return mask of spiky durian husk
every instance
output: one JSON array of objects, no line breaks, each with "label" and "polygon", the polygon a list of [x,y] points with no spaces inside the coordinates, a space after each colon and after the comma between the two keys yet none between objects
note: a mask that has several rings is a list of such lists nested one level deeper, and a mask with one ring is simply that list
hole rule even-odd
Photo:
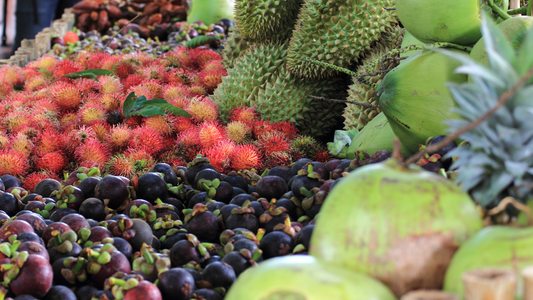
[{"label": "spiky durian husk", "polygon": [[387,31],[396,23],[395,12],[384,9],[394,7],[394,0],[305,0],[291,39],[288,54],[288,67],[292,73],[309,78],[323,78],[333,76],[336,71],[316,65],[311,62],[301,61],[305,58],[310,58],[343,67],[348,67],[353,63],[366,51],[370,50],[372,44],[380,37],[381,33]]},{"label": "spiky durian husk", "polygon": [[252,43],[244,39],[237,26],[233,26],[233,31],[230,32],[226,41],[224,44],[224,48],[222,52],[223,59],[222,63],[226,69],[233,68],[235,60],[243,53],[249,48]]},{"label": "spiky durian husk", "polygon": [[[364,74],[374,74],[381,70],[388,70],[392,69],[398,65],[399,61],[393,59],[384,61],[376,65],[372,69],[369,65],[384,55],[391,50],[400,48],[405,29],[395,25],[389,32],[384,33],[379,41],[373,45],[372,50],[362,61],[362,65],[356,71],[359,75]],[[348,103],[344,111],[343,115],[345,119],[344,124],[346,130],[361,129],[371,120],[381,112],[380,108],[364,107],[357,105]],[[355,102],[376,105],[378,104],[374,86],[369,85],[358,81],[358,78],[352,78],[354,84],[350,85],[349,87],[347,100]],[[385,72],[373,76],[365,77],[365,79],[374,84],[379,85],[387,73]]]},{"label": "spiky durian husk", "polygon": [[335,77],[324,80],[317,80],[301,78],[288,72],[286,67],[287,57],[287,43],[283,44],[256,45],[249,49],[245,54],[235,61],[235,67],[228,71],[228,76],[224,77],[214,94],[214,100],[218,104],[222,118],[226,120],[232,108],[242,106],[256,107],[262,118],[272,121],[290,121],[295,123],[302,134],[307,134],[317,137],[327,133],[336,120],[341,114],[344,105],[313,99],[307,95],[321,96],[327,98],[338,98],[345,93],[346,82],[341,78]]},{"label": "spiky durian husk", "polygon": [[241,30],[243,36],[255,42],[265,43],[266,42],[283,42],[290,38],[303,0],[280,0],[276,1],[268,0],[236,0],[235,5],[235,19]]}]

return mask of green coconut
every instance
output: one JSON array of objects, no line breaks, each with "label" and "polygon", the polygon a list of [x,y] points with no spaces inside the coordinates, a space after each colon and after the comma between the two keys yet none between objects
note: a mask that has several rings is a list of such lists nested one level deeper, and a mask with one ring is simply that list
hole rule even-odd
[{"label": "green coconut", "polygon": [[[533,17],[525,16],[518,16],[506,20],[498,24],[497,26],[502,32],[510,43],[514,50],[518,50],[522,44],[528,30],[533,27]],[[482,37],[474,46],[470,53],[470,57],[476,61],[483,64],[488,67],[489,62],[484,41]]]},{"label": "green coconut", "polygon": [[[352,159],[356,157],[354,153],[356,150],[363,151],[371,155],[378,151],[383,150],[393,151],[393,141],[395,137],[394,132],[393,132],[387,119],[383,113],[379,113],[376,117],[369,122],[354,138],[349,145],[347,152],[350,155],[345,158]],[[402,144],[402,155],[406,156],[412,154]]]},{"label": "green coconut", "polygon": [[353,171],[333,188],[324,202],[311,239],[310,254],[328,263],[369,275],[386,284],[396,296],[400,296],[412,290],[421,289],[439,289],[443,284],[444,272],[458,247],[484,226],[471,197],[452,182],[434,173],[425,171],[418,167],[404,168],[392,158],[382,163],[367,165]]},{"label": "green coconut", "polygon": [[[463,45],[474,45],[481,37],[481,29],[480,31],[481,19],[480,14],[482,10],[491,11],[487,6],[483,0],[449,0],[444,3],[440,0],[396,0],[396,11],[401,23],[415,38],[426,43],[443,42],[448,42]],[[508,0],[493,1],[506,11],[508,6]]]},{"label": "green coconut", "polygon": [[[386,116],[395,134],[408,150],[414,152],[418,150],[420,144],[424,144],[427,138],[447,134],[447,126],[443,122],[449,119],[460,119],[459,115],[451,112],[451,109],[457,106],[447,86],[448,82],[462,83],[467,81],[467,76],[463,74],[456,74],[455,69],[461,66],[460,62],[443,54],[431,51],[421,51],[410,57],[386,75],[376,91],[380,94],[379,106]],[[458,50],[450,50],[456,52],[468,53]]]},{"label": "green coconut", "polygon": [[234,5],[234,0],[195,0],[191,2],[191,7],[188,13],[187,17],[187,21],[189,24],[195,22],[200,21],[207,25],[212,24],[219,22],[222,18],[233,19],[235,14],[233,13]]},{"label": "green coconut", "polygon": [[226,300],[272,300],[276,299],[307,300],[322,300],[326,299],[345,300],[392,300],[396,299],[387,287],[378,281],[366,275],[353,272],[326,264],[320,262],[311,256],[302,255],[273,258],[263,262],[258,265],[247,270],[235,281],[225,297]]},{"label": "green coconut", "polygon": [[490,226],[481,230],[473,236],[461,246],[453,258],[445,275],[444,290],[462,296],[464,293],[464,286],[461,277],[465,272],[477,269],[488,267],[506,269],[512,269],[518,279],[517,292],[518,299],[522,298],[523,281],[520,275],[521,270],[528,266],[533,265],[533,257],[531,249],[533,248],[533,227],[521,228],[516,228],[504,226]]}]

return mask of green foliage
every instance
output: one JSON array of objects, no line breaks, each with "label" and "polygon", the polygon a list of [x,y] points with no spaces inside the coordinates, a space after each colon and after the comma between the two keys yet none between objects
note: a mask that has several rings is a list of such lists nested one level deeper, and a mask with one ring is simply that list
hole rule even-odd
[{"label": "green foliage", "polygon": [[97,76],[102,76],[106,75],[115,77],[114,73],[112,71],[104,69],[88,69],[90,70],[86,70],[78,72],[66,74],[59,78],[63,78],[63,77],[71,79],[85,78],[89,78],[98,81]]},{"label": "green foliage", "polygon": [[182,109],[169,103],[163,99],[157,99],[147,100],[145,96],[137,97],[133,91],[127,97],[124,103],[123,108],[123,112],[126,119],[131,117],[138,116],[149,117],[157,115],[166,115],[166,112],[169,112],[175,115],[186,117],[190,117],[189,113]]},{"label": "green foliage", "polygon": [[219,37],[217,36],[207,36],[203,35],[205,36],[198,36],[193,38],[187,42],[185,46],[190,49],[197,48],[213,41],[219,40]]},{"label": "green foliage", "polygon": [[449,84],[449,88],[458,105],[456,112],[462,116],[464,120],[449,120],[450,131],[455,131],[475,120],[497,105],[501,97],[516,86],[518,87],[510,99],[492,115],[478,126],[460,136],[467,143],[451,152],[450,156],[457,157],[451,168],[459,168],[456,183],[460,184],[464,190],[468,191],[476,202],[487,208],[497,205],[504,197],[511,196],[522,202],[526,202],[533,197],[533,138],[533,101],[533,89],[531,78],[524,83],[520,81],[529,73],[533,66],[533,57],[530,52],[533,47],[533,30],[528,31],[519,49],[515,51],[502,32],[490,18],[484,17],[482,23],[482,32],[490,65],[487,67],[472,60],[469,56],[457,54],[438,49],[433,50],[451,56],[464,64],[455,71],[470,75],[472,82],[461,84]]}]

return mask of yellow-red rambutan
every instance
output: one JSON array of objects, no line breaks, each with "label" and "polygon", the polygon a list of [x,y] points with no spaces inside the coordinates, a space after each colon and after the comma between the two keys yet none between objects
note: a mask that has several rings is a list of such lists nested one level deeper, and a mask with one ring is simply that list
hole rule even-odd
[{"label": "yellow-red rambutan", "polygon": [[47,78],[51,76],[57,63],[59,62],[55,56],[48,54],[46,54],[41,57],[35,61],[31,62],[25,66],[27,67],[25,68],[30,68],[38,70],[41,74]]},{"label": "yellow-red rambutan", "polygon": [[14,90],[19,90],[19,91],[24,89],[25,79],[25,74],[22,68],[18,66],[8,65],[6,65],[0,68],[0,81],[4,82],[12,86]]},{"label": "yellow-red rambutan", "polygon": [[128,95],[132,92],[134,92],[137,98],[143,96],[147,98],[145,99],[153,99],[155,98],[152,92],[148,86],[141,84],[134,86],[129,89],[126,94],[128,94]]},{"label": "yellow-red rambutan", "polygon": [[163,88],[161,84],[158,80],[152,79],[149,80],[144,82],[141,84],[149,89],[152,96],[151,98],[147,98],[147,99],[160,98],[162,97]]},{"label": "yellow-red rambutan", "polygon": [[8,113],[2,121],[3,124],[8,131],[13,132],[17,132],[23,128],[31,125],[33,121],[33,116],[29,110],[23,109],[18,109],[20,110],[15,110]]},{"label": "yellow-red rambutan", "polygon": [[125,149],[129,143],[133,133],[132,132],[126,125],[119,125],[111,128],[109,135],[107,137],[107,141],[112,147],[115,150]]},{"label": "yellow-red rambutan", "polygon": [[112,71],[114,66],[120,59],[120,57],[116,55],[110,55],[110,56],[102,60],[101,63],[100,68]]},{"label": "yellow-red rambutan", "polygon": [[190,102],[189,106],[187,106],[185,110],[190,114],[193,121],[199,123],[207,121],[216,121],[218,118],[218,107],[213,101],[206,97],[196,97]]},{"label": "yellow-red rambutan", "polygon": [[10,150],[6,150],[0,151],[0,175],[4,175],[7,174],[15,176],[15,177],[24,175],[27,173],[28,165],[27,159],[24,156],[24,155],[13,150],[9,149]]},{"label": "yellow-red rambutan", "polygon": [[272,125],[273,129],[281,133],[287,137],[290,140],[294,139],[297,135],[298,134],[298,130],[294,124],[288,121],[279,121],[277,122],[273,122]]},{"label": "yellow-red rambutan", "polygon": [[137,71],[137,73],[147,79],[165,80],[166,74],[167,73],[164,67],[160,65],[156,64],[157,65],[152,65],[142,68]]},{"label": "yellow-red rambutan", "polygon": [[42,156],[37,157],[34,161],[35,169],[40,170],[47,170],[57,174],[61,172],[67,166],[68,160],[66,156],[60,151],[53,152],[47,153]]},{"label": "yellow-red rambutan", "polygon": [[200,145],[204,148],[208,148],[216,144],[220,141],[226,138],[225,133],[223,128],[216,123],[211,121],[212,122],[204,122],[199,125],[199,137]]},{"label": "yellow-red rambutan", "polygon": [[144,125],[143,125],[134,129],[131,139],[129,142],[129,146],[135,149],[144,149],[148,153],[153,156],[157,155],[163,148],[162,140],[163,138],[161,134],[155,130]]},{"label": "yellow-red rambutan", "polygon": [[170,51],[163,55],[163,58],[167,61],[169,66],[176,67],[184,66],[191,67],[193,66],[193,58],[189,52],[191,51],[186,48],[187,47],[179,47],[175,49],[171,51]]},{"label": "yellow-red rambutan", "polygon": [[146,151],[143,149],[138,149],[128,148],[125,153],[126,157],[131,161],[134,167],[135,172],[140,172],[144,173],[148,171],[156,162],[154,158]]},{"label": "yellow-red rambutan", "polygon": [[106,119],[106,112],[102,105],[98,103],[88,103],[82,107],[78,110],[78,116],[81,121],[82,124],[89,125],[99,121],[105,121]]},{"label": "yellow-red rambutan", "polygon": [[0,150],[2,150],[10,148],[11,144],[11,142],[8,136],[5,132],[1,131],[0,132]]},{"label": "yellow-red rambutan", "polygon": [[223,76],[227,76],[227,72],[224,70],[214,70],[212,71],[204,71],[199,74],[201,81],[202,85],[206,88],[207,93],[211,94],[222,81]]},{"label": "yellow-red rambutan", "polygon": [[120,108],[121,103],[122,99],[122,94],[103,94],[100,99],[100,103],[106,111],[108,111]]},{"label": "yellow-red rambutan", "polygon": [[[26,81],[25,88],[26,91],[30,91],[32,92],[46,87],[48,84],[47,80],[43,77],[42,76],[40,77],[34,77],[31,79]],[[0,97],[1,95],[1,87],[0,89]]]},{"label": "yellow-red rambutan", "polygon": [[284,152],[290,149],[291,143],[284,135],[276,131],[271,131],[265,133],[259,137],[257,144],[259,149],[263,154],[267,156],[275,152]]},{"label": "yellow-red rambutan", "polygon": [[226,134],[228,138],[238,144],[244,143],[247,140],[251,138],[251,127],[250,125],[240,121],[232,121],[226,125]]},{"label": "yellow-red rambutan", "polygon": [[207,95],[207,91],[206,88],[199,84],[192,84],[188,89],[188,93],[192,96],[190,97],[203,96]]},{"label": "yellow-red rambutan", "polygon": [[232,169],[237,170],[241,169],[246,170],[259,167],[262,163],[260,153],[256,147],[250,144],[246,144],[242,145],[237,145],[234,150],[230,158],[231,164]]},{"label": "yellow-red rambutan", "polygon": [[183,147],[187,147],[198,146],[200,145],[199,131],[199,127],[192,127],[194,128],[187,129],[179,133],[177,140],[178,144]]},{"label": "yellow-red rambutan", "polygon": [[197,82],[199,81],[199,77],[197,73],[192,72],[189,70],[182,68],[178,69],[175,69],[168,72],[167,73],[165,77],[165,81],[169,83],[181,85],[189,85],[192,83]]},{"label": "yellow-red rambutan", "polygon": [[226,71],[226,70],[221,61],[222,60],[212,60],[205,65],[202,71],[202,72],[215,71]]},{"label": "yellow-red rambutan", "polygon": [[101,142],[96,138],[92,138],[85,141],[85,143],[81,144],[76,148],[75,153],[75,157],[80,166],[89,167],[97,167],[103,169],[110,156],[110,152],[106,145]]},{"label": "yellow-red rambutan", "polygon": [[97,137],[101,142],[105,142],[109,133],[110,129],[111,126],[105,121],[94,121],[90,126],[94,131]]},{"label": "yellow-red rambutan", "polygon": [[93,52],[85,51],[79,53],[75,61],[80,65],[83,66],[88,69],[102,69],[103,67],[102,65],[104,61],[109,60],[112,56],[112,55],[106,52],[101,52],[95,51]]},{"label": "yellow-red rambutan", "polygon": [[59,177],[55,174],[49,171],[39,171],[37,172],[33,172],[24,177],[22,184],[22,187],[30,193],[34,191],[36,185],[41,181],[45,179],[54,179],[60,181]]},{"label": "yellow-red rambutan", "polygon": [[123,91],[123,86],[119,79],[111,76],[99,76],[99,81],[101,85],[101,93],[104,94],[109,94],[122,93]]},{"label": "yellow-red rambutan", "polygon": [[[11,149],[18,153],[22,154],[26,159],[29,157],[31,152],[33,148],[33,144],[29,137],[24,134],[19,132],[11,137]],[[35,130],[34,133],[37,134],[38,130]]]},{"label": "yellow-red rambutan", "polygon": [[175,132],[180,133],[188,129],[195,127],[190,118],[188,118],[180,116],[170,115],[169,118],[170,123],[172,127]]},{"label": "yellow-red rambutan", "polygon": [[80,121],[76,113],[72,112],[71,112],[60,115],[58,120],[60,129],[65,132],[68,132],[73,129],[77,128],[80,123]]},{"label": "yellow-red rambutan", "polygon": [[54,68],[53,73],[53,78],[57,79],[65,75],[70,73],[74,73],[82,71],[83,69],[80,65],[69,60],[62,60],[57,63]]},{"label": "yellow-red rambutan", "polygon": [[118,154],[110,158],[105,167],[106,173],[117,176],[122,176],[131,177],[135,171],[134,166],[130,159],[123,154]]},{"label": "yellow-red rambutan", "polygon": [[199,48],[195,48],[190,50],[190,53],[193,58],[194,63],[195,67],[199,70],[203,70],[204,68],[209,62],[214,61],[221,61],[222,59],[223,58],[219,54],[212,50],[208,49]]},{"label": "yellow-red rambutan", "polygon": [[238,121],[243,122],[248,124],[254,122],[257,116],[257,112],[255,111],[255,107],[248,107],[243,106],[235,108],[230,112],[229,120],[233,121]]},{"label": "yellow-red rambutan", "polygon": [[169,101],[173,99],[180,98],[190,98],[190,94],[188,92],[188,87],[184,86],[185,85],[174,84],[164,85],[162,95],[163,99]]},{"label": "yellow-red rambutan", "polygon": [[9,84],[5,82],[0,82],[0,98],[4,98],[11,94],[13,90],[12,86]]},{"label": "yellow-red rambutan", "polygon": [[143,119],[144,123],[145,126],[151,128],[155,130],[161,134],[167,136],[171,135],[173,133],[173,129],[171,126],[167,116],[163,115],[158,115],[156,116],[146,117]]},{"label": "yellow-red rambutan", "polygon": [[75,85],[62,81],[58,81],[51,87],[51,91],[54,102],[61,110],[73,110],[78,108],[82,102],[82,99],[80,91]]}]

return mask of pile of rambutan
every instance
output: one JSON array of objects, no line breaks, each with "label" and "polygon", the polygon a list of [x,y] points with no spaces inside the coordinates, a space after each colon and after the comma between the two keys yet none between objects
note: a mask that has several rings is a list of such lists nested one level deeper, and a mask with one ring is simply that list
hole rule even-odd
[{"label": "pile of rambutan", "polygon": [[[58,178],[80,167],[98,167],[103,173],[128,176],[145,172],[156,162],[165,162],[175,166],[184,166],[198,154],[205,155],[220,172],[243,169],[254,169],[258,171],[280,165],[288,165],[302,157],[325,161],[329,159],[328,153],[313,138],[299,135],[294,125],[288,122],[271,122],[261,119],[253,108],[235,108],[228,124],[222,123],[216,106],[209,96],[227,73],[221,62],[221,56],[212,50],[199,48],[189,49],[181,47],[159,57],[142,52],[117,55],[83,52],[69,59],[59,60],[52,56],[44,56],[22,68],[15,66],[4,66],[0,70],[0,175],[9,174],[20,177],[26,189],[31,190],[38,181],[45,178]],[[187,111],[191,118],[169,115],[125,118],[121,108],[129,92],[151,99],[160,98]],[[89,69],[110,69],[116,76],[98,76],[98,80],[87,78],[71,79],[61,76]]]}]

